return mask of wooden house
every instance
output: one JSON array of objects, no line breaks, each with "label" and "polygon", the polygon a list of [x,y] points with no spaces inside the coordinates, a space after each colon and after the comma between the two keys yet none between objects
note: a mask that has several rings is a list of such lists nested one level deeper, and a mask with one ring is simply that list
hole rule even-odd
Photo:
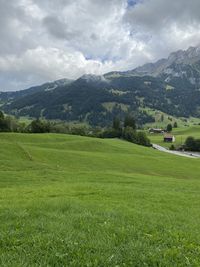
[{"label": "wooden house", "polygon": [[175,142],[175,137],[173,135],[169,134],[165,134],[164,137],[164,142],[168,142],[171,143]]}]

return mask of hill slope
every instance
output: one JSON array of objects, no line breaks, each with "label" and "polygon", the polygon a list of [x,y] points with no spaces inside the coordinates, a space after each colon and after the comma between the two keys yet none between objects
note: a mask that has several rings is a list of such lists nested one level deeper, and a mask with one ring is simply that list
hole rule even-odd
[{"label": "hill slope", "polygon": [[7,92],[0,92],[0,104],[2,105],[6,103],[10,103],[19,99],[22,98],[33,95],[34,94],[43,92],[52,91],[59,87],[60,86],[68,85],[74,80],[65,79],[61,79],[53,82],[48,82],[44,84],[39,86],[35,86],[24,90]]},{"label": "hill slope", "polygon": [[149,122],[153,122],[154,118],[145,112],[145,108],[149,108],[161,111],[173,116],[186,117],[200,117],[200,48],[195,48],[191,47],[186,51],[180,51],[173,53],[166,59],[162,59],[155,63],[147,64],[134,70],[123,72],[116,72],[108,73],[102,76],[86,75],[73,82],[62,82],[54,84],[48,84],[16,93],[1,93],[0,98],[4,111],[8,113],[21,116],[42,117],[49,119],[59,119],[69,121],[76,121],[87,122],[93,125],[99,125],[104,126],[110,124],[114,116],[124,117],[126,113],[133,113],[140,125]]},{"label": "hill slope", "polygon": [[72,136],[47,134],[41,135],[9,134],[1,134],[0,143],[1,147],[0,160],[0,180],[1,202],[0,239],[1,249],[0,266],[7,266],[136,266],[199,266],[199,228],[200,182],[199,177],[200,167],[199,160],[182,158],[162,153],[118,140],[109,140]]}]

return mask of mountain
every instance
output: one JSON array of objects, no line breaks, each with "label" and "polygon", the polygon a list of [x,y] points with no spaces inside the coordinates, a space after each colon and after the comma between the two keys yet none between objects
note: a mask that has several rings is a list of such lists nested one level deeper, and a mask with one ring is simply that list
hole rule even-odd
[{"label": "mountain", "polygon": [[[175,65],[180,67],[181,68],[181,66],[193,66],[195,70],[196,68],[196,64],[197,62],[199,66],[200,58],[200,46],[198,47],[190,47],[189,49],[185,50],[180,50],[176,52],[171,53],[168,58],[164,59],[161,59],[154,63],[148,63],[129,71],[123,72],[112,72],[105,75],[110,76],[111,75],[134,76],[149,76],[158,77],[163,75],[164,74],[173,74],[177,77],[177,70],[173,72],[173,66]],[[181,69],[179,70],[181,73]],[[198,70],[199,72],[199,67]]]},{"label": "mountain", "polygon": [[145,111],[147,108],[159,110],[173,116],[187,117],[191,116],[200,117],[200,47],[191,47],[185,51],[181,50],[171,54],[167,59],[162,59],[154,63],[149,63],[130,71],[122,72],[111,72],[101,76],[91,75],[85,75],[74,81],[62,80],[51,83],[47,83],[41,86],[33,87],[29,89],[17,92],[3,93],[0,94],[0,100],[2,103],[2,108],[5,112],[19,116],[42,117],[49,119],[59,119],[69,121],[86,121],[93,125],[100,125],[102,126],[110,124],[114,116],[124,117],[126,113],[133,113],[140,125],[147,122],[151,122],[155,119]]},{"label": "mountain", "polygon": [[16,91],[4,92],[0,92],[0,103],[2,104],[6,102],[11,102],[17,99],[31,95],[39,92],[52,91],[61,86],[67,85],[71,83],[74,80],[66,79],[62,79],[52,82],[48,82],[44,84],[39,86],[35,86],[24,90]]}]

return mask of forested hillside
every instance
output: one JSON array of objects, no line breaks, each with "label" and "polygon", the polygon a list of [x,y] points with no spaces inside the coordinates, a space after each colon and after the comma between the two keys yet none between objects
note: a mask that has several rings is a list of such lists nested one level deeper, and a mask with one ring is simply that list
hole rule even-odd
[{"label": "forested hillside", "polygon": [[85,75],[74,81],[63,80],[47,84],[22,91],[13,93],[0,93],[0,100],[2,104],[2,109],[7,113],[20,116],[41,117],[48,119],[58,119],[68,121],[77,121],[86,122],[92,125],[97,125],[104,126],[110,124],[114,116],[123,117],[128,113],[133,113],[140,125],[149,122],[153,122],[155,119],[146,112],[146,108],[159,110],[173,116],[182,117],[200,117],[200,52],[198,48],[191,48],[186,51],[179,51],[170,55],[168,59],[164,59],[152,64],[147,64],[134,70],[126,72],[116,72],[108,73],[102,76],[89,75]]}]

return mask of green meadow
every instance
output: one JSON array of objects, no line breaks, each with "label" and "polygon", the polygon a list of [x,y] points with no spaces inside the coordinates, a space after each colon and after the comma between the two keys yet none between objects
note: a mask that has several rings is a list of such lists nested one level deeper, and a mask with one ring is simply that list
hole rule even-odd
[{"label": "green meadow", "polygon": [[[171,134],[175,136],[176,141],[175,141],[174,145],[179,146],[182,144],[184,144],[185,141],[188,136],[192,136],[195,138],[200,138],[200,126],[198,125],[195,126],[178,128],[173,128],[173,130]],[[150,139],[152,143],[158,144],[164,147],[170,147],[171,145],[171,143],[165,143],[163,140],[163,134],[148,134],[148,136]]]},{"label": "green meadow", "polygon": [[200,160],[181,157],[161,152],[115,139],[105,140],[93,138],[54,134],[0,134],[0,266],[18,267],[27,266],[72,266],[76,267],[111,266],[200,266]]}]

